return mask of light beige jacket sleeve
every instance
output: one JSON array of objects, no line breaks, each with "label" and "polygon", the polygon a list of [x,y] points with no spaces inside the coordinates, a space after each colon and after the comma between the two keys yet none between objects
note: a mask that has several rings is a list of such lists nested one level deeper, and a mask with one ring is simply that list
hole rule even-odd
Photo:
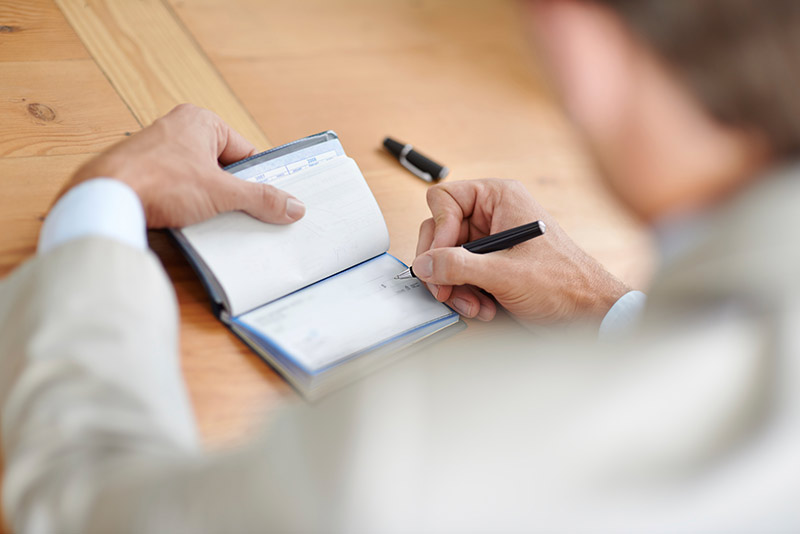
[{"label": "light beige jacket sleeve", "polygon": [[[547,340],[526,335],[477,341],[473,338],[435,346],[318,403],[288,407],[249,447],[221,455],[199,454],[178,366],[176,302],[155,257],[97,238],[66,245],[24,266],[3,285],[0,318],[0,384],[6,469],[4,506],[18,533],[429,532],[797,532],[800,528],[795,496],[800,495],[800,275],[800,250],[789,239],[800,225],[800,211],[792,209],[800,186],[792,175],[718,216],[706,240],[660,276],[652,292],[640,333],[613,345],[584,344],[574,333]],[[743,228],[749,247],[742,247],[732,227]]]},{"label": "light beige jacket sleeve", "polygon": [[155,256],[102,238],[89,238],[67,244],[22,266],[0,285],[0,398],[3,446],[6,469],[3,494],[5,511],[18,532],[81,532],[87,508],[121,464],[142,456],[160,462],[197,453],[197,439],[191,412],[179,369],[176,303],[171,286]]}]

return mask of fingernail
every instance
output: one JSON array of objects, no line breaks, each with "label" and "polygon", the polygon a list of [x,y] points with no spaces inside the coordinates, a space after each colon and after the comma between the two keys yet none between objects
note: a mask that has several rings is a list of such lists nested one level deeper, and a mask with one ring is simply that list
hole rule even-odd
[{"label": "fingernail", "polygon": [[427,287],[434,297],[438,299],[439,287],[437,284],[427,284]]},{"label": "fingernail", "polygon": [[485,306],[481,306],[479,311],[477,315],[477,318],[483,321],[489,321],[493,318],[491,309]]},{"label": "fingernail", "polygon": [[293,220],[297,220],[303,217],[306,211],[305,205],[300,201],[294,198],[289,197],[286,202],[286,212],[288,217]]},{"label": "fingernail", "polygon": [[413,265],[413,270],[416,276],[423,279],[429,278],[432,276],[432,272],[433,266],[432,267],[433,259],[429,256],[423,256],[416,260]]},{"label": "fingernail", "polygon": [[466,300],[461,298],[455,298],[452,303],[453,306],[459,314],[469,317],[472,317],[472,304]]}]

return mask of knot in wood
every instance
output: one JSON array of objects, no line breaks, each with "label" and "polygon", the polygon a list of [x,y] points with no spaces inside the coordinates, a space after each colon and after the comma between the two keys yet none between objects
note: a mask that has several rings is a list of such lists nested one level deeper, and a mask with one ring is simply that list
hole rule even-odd
[{"label": "knot in wood", "polygon": [[56,118],[56,114],[54,110],[50,107],[44,104],[38,103],[32,103],[27,106],[28,113],[37,119],[48,122],[52,121]]}]

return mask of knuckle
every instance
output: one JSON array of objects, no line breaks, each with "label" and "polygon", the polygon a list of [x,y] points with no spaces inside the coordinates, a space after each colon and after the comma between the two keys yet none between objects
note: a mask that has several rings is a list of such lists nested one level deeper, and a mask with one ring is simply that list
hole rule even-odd
[{"label": "knuckle", "polygon": [[171,113],[157,119],[150,125],[145,129],[153,132],[159,132],[159,134],[163,135],[170,130],[171,126],[175,121],[176,115]]},{"label": "knuckle", "polygon": [[207,109],[203,108],[196,108],[195,115],[199,121],[205,124],[215,128],[219,129],[220,125],[220,121],[218,116],[213,112]]},{"label": "knuckle", "polygon": [[436,213],[432,219],[436,227],[441,226],[446,224],[454,218],[452,214],[446,211],[441,211],[443,212]]},{"label": "knuckle", "polygon": [[224,123],[223,122],[220,116],[213,111],[203,108],[197,108],[200,115],[206,120],[216,125],[220,125]]},{"label": "knuckle", "polygon": [[176,113],[186,113],[193,112],[200,108],[190,103],[180,103],[174,107],[172,111]]},{"label": "knuckle", "polygon": [[435,226],[435,224],[433,218],[430,218],[426,219],[421,223],[419,232],[420,236],[428,231],[431,231]]},{"label": "knuckle", "polygon": [[181,103],[173,107],[170,112],[155,121],[153,124],[162,127],[191,124],[193,121],[202,120],[203,114],[206,110],[190,103]]},{"label": "knuckle", "polygon": [[190,120],[194,117],[197,116],[202,109],[198,107],[193,104],[187,103],[182,103],[175,106],[168,115],[170,115],[183,120]]},{"label": "knuckle", "polygon": [[426,200],[430,203],[435,197],[441,193],[443,187],[441,184],[437,184],[430,187],[429,188],[426,193]]},{"label": "knuckle", "polygon": [[186,121],[205,126],[214,126],[217,118],[215,113],[205,108],[200,107],[190,103],[183,103],[178,105],[173,109],[172,113],[182,118]]},{"label": "knuckle", "polygon": [[218,117],[211,112],[208,112],[212,115],[206,115],[202,117],[203,124],[207,125],[208,128],[214,131],[217,139],[221,140],[227,138],[227,133],[221,121]]}]

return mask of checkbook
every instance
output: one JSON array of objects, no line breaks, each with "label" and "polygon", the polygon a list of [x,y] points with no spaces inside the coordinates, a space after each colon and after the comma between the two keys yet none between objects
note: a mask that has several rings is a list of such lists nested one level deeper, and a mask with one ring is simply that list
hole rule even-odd
[{"label": "checkbook", "polygon": [[389,235],[382,213],[356,162],[347,156],[337,135],[331,131],[314,135],[242,160],[225,169],[242,180],[273,185],[292,194],[306,204],[306,214],[300,221],[286,226],[264,223],[242,212],[232,212],[171,232],[206,287],[216,316],[255,352],[271,365],[308,400],[315,400],[420,347],[466,327],[452,309],[434,299],[418,280],[394,280],[394,276],[407,266],[388,253]]}]

